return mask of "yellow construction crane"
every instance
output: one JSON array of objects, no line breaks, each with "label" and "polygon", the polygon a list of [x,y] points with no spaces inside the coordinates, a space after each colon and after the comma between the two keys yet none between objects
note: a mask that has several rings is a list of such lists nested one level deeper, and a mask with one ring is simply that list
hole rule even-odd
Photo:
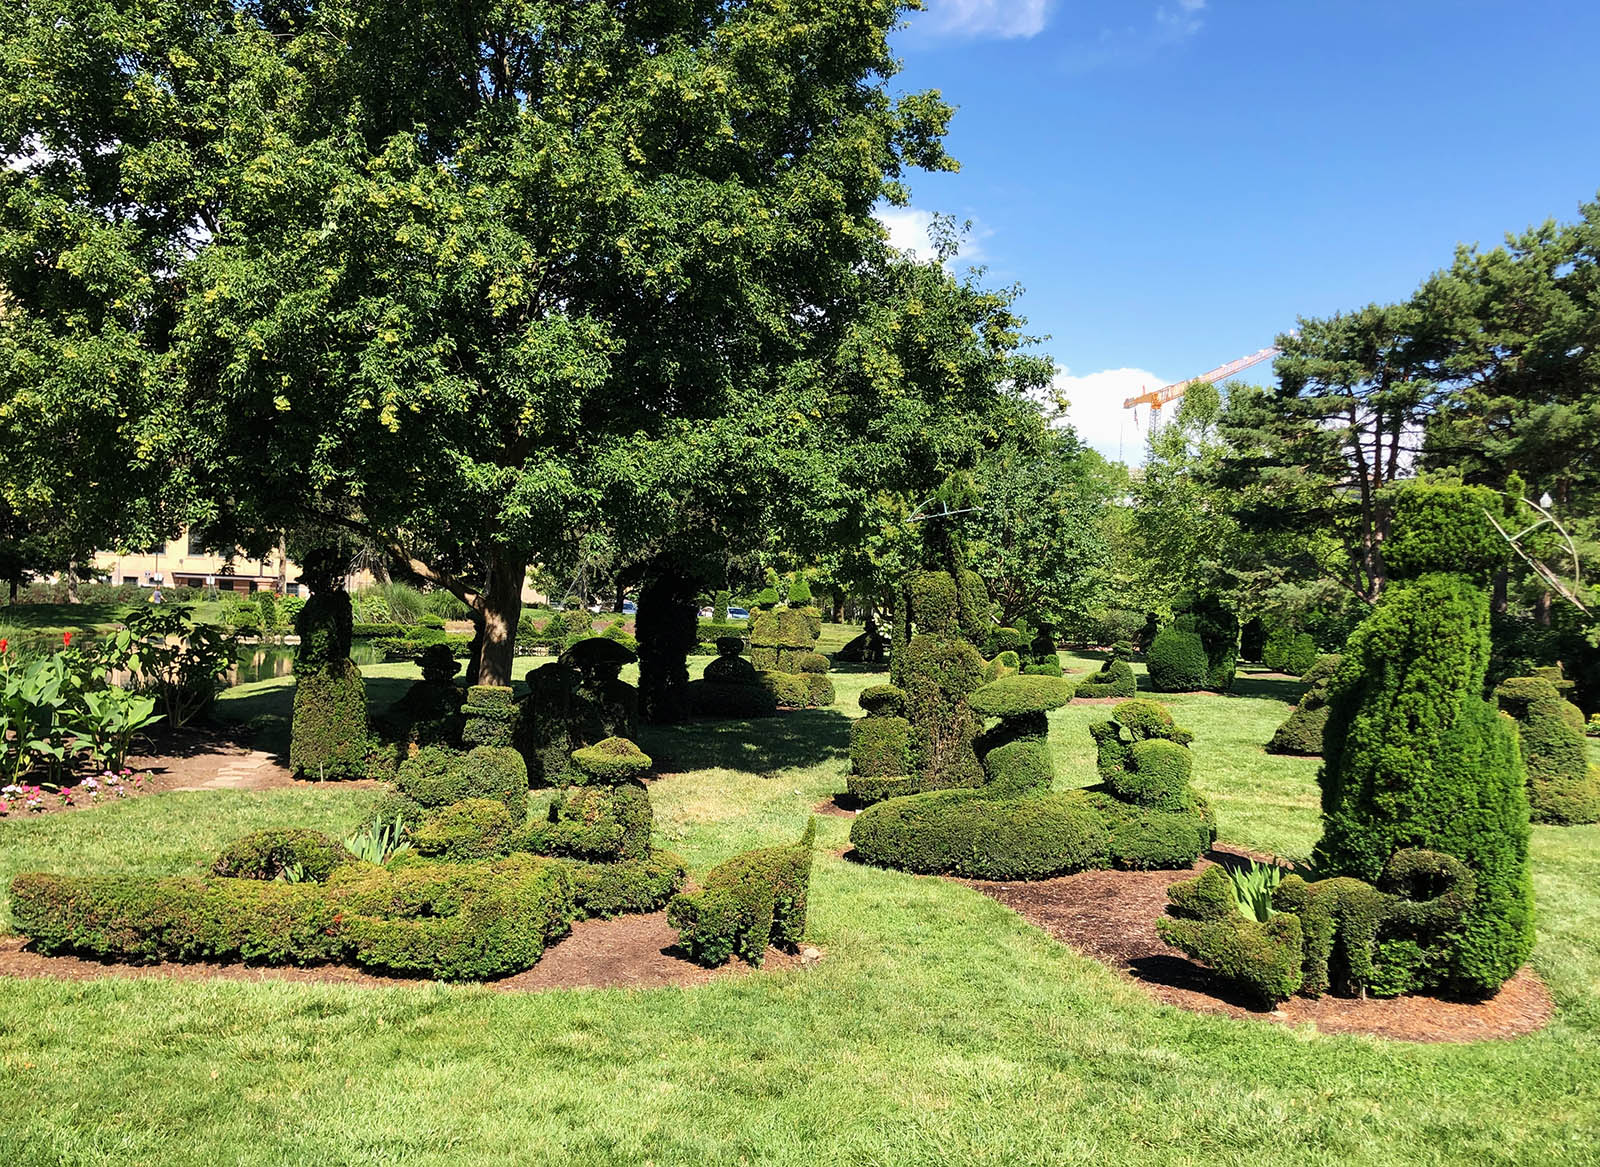
[{"label": "yellow construction crane", "polygon": [[1124,408],[1133,409],[1140,405],[1150,405],[1152,412],[1152,420],[1164,405],[1182,396],[1191,384],[1198,382],[1219,382],[1259,363],[1279,355],[1281,351],[1278,347],[1268,347],[1200,375],[1125,399]]}]

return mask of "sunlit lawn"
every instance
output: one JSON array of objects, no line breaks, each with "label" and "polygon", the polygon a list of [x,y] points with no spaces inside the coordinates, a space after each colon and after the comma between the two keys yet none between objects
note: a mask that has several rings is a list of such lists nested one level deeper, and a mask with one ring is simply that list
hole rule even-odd
[{"label": "sunlit lawn", "polygon": [[[1426,1047],[1316,1034],[1160,1008],[1100,965],[1077,956],[990,899],[952,882],[869,869],[835,857],[847,844],[848,819],[821,817],[808,940],[827,952],[818,968],[727,980],[691,990],[572,992],[517,997],[474,988],[363,989],[275,984],[0,981],[0,1163],[384,1163],[1317,1164],[1595,1163],[1600,1115],[1600,829],[1535,829],[1534,845],[1541,932],[1534,960],[1560,1004],[1548,1030],[1513,1043]],[[682,852],[697,873],[738,849],[796,837],[813,805],[843,787],[854,698],[875,674],[838,673],[839,706],[765,721],[647,730],[640,738],[670,772],[653,785],[658,842]],[[332,786],[255,793],[215,792],[153,796],[75,815],[0,822],[0,877],[29,869],[159,872],[192,871],[230,837],[273,822],[339,828],[359,816],[369,795]],[[1315,760],[1270,759],[1259,749],[1288,708],[1276,691],[1246,696],[1173,698],[1177,718],[1196,732],[1196,782],[1215,800],[1225,841],[1302,857],[1317,837]],[[1061,784],[1093,781],[1088,724],[1108,709],[1074,705],[1051,716]],[[284,713],[289,685],[280,680],[228,695],[225,716]],[[416,675],[409,665],[366,669],[375,708]]]}]

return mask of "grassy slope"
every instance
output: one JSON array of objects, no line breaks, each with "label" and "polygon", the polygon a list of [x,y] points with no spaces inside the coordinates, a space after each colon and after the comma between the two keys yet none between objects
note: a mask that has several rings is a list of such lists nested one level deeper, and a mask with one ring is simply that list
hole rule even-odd
[{"label": "grassy slope", "polygon": [[[471,987],[383,991],[271,985],[0,981],[1,1161],[22,1163],[511,1162],[1180,1163],[1591,1162],[1600,1106],[1593,1061],[1600,1052],[1600,828],[1534,832],[1542,934],[1535,958],[1562,1006],[1550,1030],[1515,1043],[1439,1048],[1330,1037],[1158,1008],[1100,966],[1076,956],[992,901],[950,882],[865,869],[838,859],[849,822],[823,817],[808,936],[829,953],[818,969],[731,980],[690,991],[586,992],[511,998]],[[869,674],[840,674],[838,708],[743,726],[651,731],[645,746],[680,769],[653,787],[659,839],[702,870],[739,848],[795,836],[812,804],[842,786],[848,718]],[[361,794],[335,789],[159,796],[78,815],[0,823],[0,878],[27,868],[186,871],[234,834],[272,821],[337,826],[360,813]],[[1287,765],[1258,751],[1286,707],[1270,697],[1175,699],[1181,721],[1197,730],[1197,780],[1217,800],[1226,839],[1302,855],[1316,834],[1314,762]],[[1075,706],[1052,717],[1064,783],[1087,780],[1088,721],[1104,710]]]}]

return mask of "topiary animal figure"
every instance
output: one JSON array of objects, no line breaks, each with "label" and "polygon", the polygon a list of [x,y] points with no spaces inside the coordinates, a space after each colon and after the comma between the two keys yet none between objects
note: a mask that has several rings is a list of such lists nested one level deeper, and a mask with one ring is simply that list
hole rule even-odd
[{"label": "topiary animal figure", "polygon": [[1112,697],[1131,698],[1137,693],[1136,678],[1130,663],[1133,653],[1133,645],[1128,642],[1119,642],[1113,646],[1111,655],[1098,671],[1077,686],[1076,697],[1096,699]]},{"label": "topiary animal figure", "polygon": [[1489,657],[1489,599],[1485,583],[1507,557],[1507,547],[1485,513],[1501,506],[1496,495],[1484,489],[1415,484],[1398,494],[1384,555],[1392,578],[1376,608],[1352,635],[1330,692],[1321,783],[1324,833],[1313,860],[1318,870],[1375,882],[1397,850],[1421,847],[1455,857],[1473,873],[1476,890],[1445,960],[1425,972],[1429,983],[1472,994],[1491,994],[1522,965],[1533,942],[1532,889],[1528,866],[1529,820],[1527,781],[1513,724],[1481,696]]},{"label": "topiary animal figure", "polygon": [[803,936],[806,923],[809,882],[815,838],[815,818],[810,819],[798,843],[744,852],[708,871],[701,891],[677,895],[668,906],[668,923],[679,930],[679,944],[695,961],[711,967],[726,963],[734,954],[755,967],[763,963],[769,945],[793,950]]}]

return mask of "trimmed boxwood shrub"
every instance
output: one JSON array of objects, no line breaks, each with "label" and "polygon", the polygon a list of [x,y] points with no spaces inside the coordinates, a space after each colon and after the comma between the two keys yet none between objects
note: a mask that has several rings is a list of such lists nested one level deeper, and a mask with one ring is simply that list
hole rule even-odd
[{"label": "trimmed boxwood shrub", "polygon": [[355,860],[343,844],[321,832],[302,828],[277,828],[257,831],[233,841],[224,848],[211,867],[211,874],[219,877],[270,880],[277,879],[293,867],[299,868],[303,879],[318,882],[326,880],[335,867]]},{"label": "trimmed boxwood shrub", "polygon": [[1295,634],[1289,647],[1281,671],[1297,676],[1303,676],[1314,667],[1318,658],[1317,648],[1313,638],[1308,632]]},{"label": "trimmed boxwood shrub", "polygon": [[1077,686],[1076,696],[1086,698],[1133,697],[1137,691],[1136,679],[1131,665],[1124,659],[1114,657],[1104,663],[1099,670]]},{"label": "trimmed boxwood shrub", "polygon": [[649,856],[653,814],[648,792],[642,785],[630,783],[618,786],[568,787],[552,801],[545,821],[529,821],[513,835],[510,844],[512,850],[595,861],[640,860]]},{"label": "trimmed boxwood shrub", "polygon": [[[907,695],[908,715],[916,730],[914,766],[926,789],[980,785],[984,777],[971,743],[982,727],[965,699],[984,682],[984,661],[966,642],[936,633],[919,633],[906,648],[903,688]],[[935,612],[954,614],[954,586],[945,575],[945,587],[932,582],[940,573],[926,573],[919,579],[935,605]]]},{"label": "trimmed boxwood shrub", "polygon": [[528,784],[526,767],[517,751],[502,747],[478,747],[464,755],[441,747],[425,747],[401,763],[396,774],[395,785],[400,792],[423,808],[437,808],[472,798],[494,798],[504,803],[513,824],[520,823],[526,815]]},{"label": "trimmed boxwood shrub", "polygon": [[851,778],[871,778],[904,777],[911,771],[911,724],[906,718],[895,716],[869,716],[853,722],[850,736]]},{"label": "trimmed boxwood shrub", "polygon": [[907,715],[907,701],[905,691],[893,685],[874,685],[864,689],[860,695],[859,703],[868,716],[903,717]]},{"label": "trimmed boxwood shrub", "polygon": [[1214,597],[1207,597],[1194,604],[1191,610],[1178,616],[1174,621],[1174,627],[1182,631],[1192,631],[1200,638],[1207,659],[1204,688],[1226,693],[1231,689],[1236,673],[1240,635],[1240,623],[1236,614]]},{"label": "trimmed boxwood shrub", "polygon": [[1006,718],[1032,713],[1041,713],[1064,706],[1073,699],[1073,686],[1062,679],[1044,676],[1011,675],[999,678],[970,693],[967,698],[968,707],[981,716],[993,718]]},{"label": "trimmed boxwood shrub", "polygon": [[1576,706],[1565,700],[1552,682],[1543,676],[1508,678],[1494,692],[1500,709],[1517,721],[1520,747],[1527,773],[1530,809],[1533,821],[1561,825],[1593,823],[1600,819],[1600,769],[1588,762],[1582,714]]},{"label": "trimmed boxwood shrub", "polygon": [[1159,920],[1156,928],[1162,940],[1214,969],[1218,974],[1248,989],[1263,1002],[1269,1004],[1288,999],[1302,984],[1303,937],[1299,916],[1280,912],[1263,923],[1246,917],[1237,909],[1237,897],[1231,882],[1219,867],[1211,867],[1195,881],[1177,884],[1168,890],[1171,917]]},{"label": "trimmed boxwood shrub", "polygon": [[657,911],[666,905],[684,886],[686,870],[683,860],[673,853],[657,850],[640,860],[594,863],[577,860],[554,860],[567,867],[571,878],[575,908],[578,919],[603,918]]},{"label": "trimmed boxwood shrub", "polygon": [[466,702],[463,708],[464,722],[462,733],[463,744],[469,746],[511,746],[513,739],[513,725],[516,715],[512,688],[501,686],[472,685],[468,688]]},{"label": "trimmed boxwood shrub", "polygon": [[539,960],[548,942],[568,932],[574,913],[571,877],[565,866],[526,855],[512,855],[491,863],[450,864],[419,861],[388,868],[346,867],[334,873],[336,900],[344,907],[344,934],[356,964],[384,971],[431,976],[443,980],[481,980],[528,969]]},{"label": "trimmed boxwood shrub", "polygon": [[975,789],[941,790],[882,802],[857,815],[849,836],[858,856],[866,862],[921,874],[950,874],[979,879],[1035,879],[1106,866],[1109,860],[1109,835],[1106,822],[1081,792],[1052,792],[1022,797],[995,797]]},{"label": "trimmed boxwood shrub", "polygon": [[289,767],[298,775],[323,780],[344,780],[365,778],[368,747],[367,703],[364,680],[358,668],[346,658],[295,675]]},{"label": "trimmed boxwood shrub", "polygon": [[1341,659],[1337,654],[1319,657],[1315,664],[1302,675],[1309,686],[1298,704],[1265,747],[1269,753],[1316,757],[1322,753],[1324,732],[1328,717],[1328,693]]},{"label": "trimmed boxwood shrub", "polygon": [[585,778],[589,784],[612,785],[643,779],[650,771],[653,761],[636,744],[625,738],[612,736],[573,752],[572,761],[578,774]]},{"label": "trimmed boxwood shrub", "polygon": [[1209,664],[1204,644],[1197,633],[1170,627],[1158,634],[1147,655],[1147,671],[1152,687],[1159,692],[1190,692],[1207,688]]},{"label": "trimmed boxwood shrub", "polygon": [[797,945],[805,930],[809,881],[815,837],[815,822],[812,818],[798,843],[744,852],[711,869],[705,877],[702,891],[676,896],[668,907],[668,923],[679,930],[679,944],[694,960],[708,966],[719,966],[736,954],[748,964],[761,966],[769,945],[792,949]]},{"label": "trimmed boxwood shrub", "polygon": [[1397,849],[1419,846],[1456,857],[1476,877],[1476,894],[1435,982],[1471,995],[1492,993],[1522,965],[1533,943],[1532,887],[1528,865],[1529,817],[1525,774],[1513,724],[1481,696],[1489,657],[1487,573],[1506,559],[1506,546],[1483,513],[1501,505],[1494,493],[1480,489],[1415,485],[1400,493],[1385,554],[1393,577],[1378,605],[1351,637],[1332,690],[1321,777],[1324,833],[1313,860],[1319,870],[1375,881]]},{"label": "trimmed boxwood shrub", "polygon": [[506,854],[513,824],[505,803],[497,799],[471,798],[434,810],[411,833],[411,840],[419,855],[455,862],[494,858]]}]

